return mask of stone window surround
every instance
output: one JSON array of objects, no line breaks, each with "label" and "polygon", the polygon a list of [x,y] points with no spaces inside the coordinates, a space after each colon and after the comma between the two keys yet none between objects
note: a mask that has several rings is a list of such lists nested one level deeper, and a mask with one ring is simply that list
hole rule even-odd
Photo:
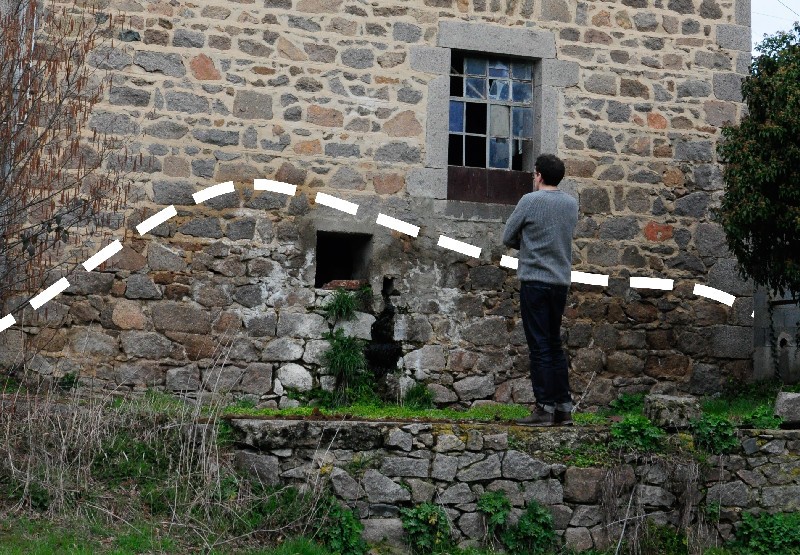
[{"label": "stone window surround", "polygon": [[579,66],[576,62],[556,60],[555,34],[548,31],[526,27],[510,28],[476,22],[458,21],[443,21],[439,23],[437,46],[415,46],[410,49],[410,65],[413,70],[437,75],[428,84],[424,167],[411,170],[406,181],[408,193],[412,196],[447,200],[447,153],[449,122],[449,80],[451,53],[453,49],[491,54],[519,56],[532,60],[534,75],[534,156],[544,153],[558,153],[559,132],[558,121],[561,89],[578,85]]}]

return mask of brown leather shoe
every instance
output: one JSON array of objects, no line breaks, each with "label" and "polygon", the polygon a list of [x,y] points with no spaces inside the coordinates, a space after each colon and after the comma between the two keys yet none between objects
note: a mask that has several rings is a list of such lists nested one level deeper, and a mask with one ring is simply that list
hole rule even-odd
[{"label": "brown leather shoe", "polygon": [[556,409],[553,416],[554,418],[554,425],[559,426],[569,426],[573,425],[572,415],[571,411],[561,411]]},{"label": "brown leather shoe", "polygon": [[554,417],[554,413],[546,411],[543,407],[537,404],[529,416],[516,420],[516,423],[522,425],[546,427],[550,427],[555,425]]}]

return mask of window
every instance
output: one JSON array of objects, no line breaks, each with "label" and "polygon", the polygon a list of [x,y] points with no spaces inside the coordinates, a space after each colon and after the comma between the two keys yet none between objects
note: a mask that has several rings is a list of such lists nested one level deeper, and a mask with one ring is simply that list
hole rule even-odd
[{"label": "window", "polygon": [[367,234],[317,231],[315,287],[320,288],[335,280],[363,280],[368,279],[368,271],[371,252],[372,236]]},{"label": "window", "polygon": [[534,115],[533,63],[529,60],[483,55],[461,51],[452,51],[449,80],[448,184],[448,199],[470,201],[515,204],[521,196],[532,190]]}]

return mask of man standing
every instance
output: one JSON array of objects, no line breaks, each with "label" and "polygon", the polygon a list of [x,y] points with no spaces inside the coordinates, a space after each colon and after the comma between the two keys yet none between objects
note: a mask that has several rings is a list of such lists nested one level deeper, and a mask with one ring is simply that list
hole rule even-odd
[{"label": "man standing", "polygon": [[520,424],[539,426],[572,425],[572,400],[569,389],[568,364],[560,339],[560,328],[571,278],[572,258],[572,240],[578,217],[578,203],[574,198],[557,187],[565,175],[565,166],[559,158],[549,153],[538,157],[535,163],[534,191],[523,196],[507,222],[503,238],[504,245],[519,250],[517,271],[520,282],[520,300],[522,320],[530,354],[530,373],[536,404],[530,416],[516,421]]}]

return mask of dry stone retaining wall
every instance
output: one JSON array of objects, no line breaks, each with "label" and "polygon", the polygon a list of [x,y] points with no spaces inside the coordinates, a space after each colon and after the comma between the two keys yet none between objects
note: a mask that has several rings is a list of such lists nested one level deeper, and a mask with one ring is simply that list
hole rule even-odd
[{"label": "dry stone retaining wall", "polygon": [[[579,467],[562,464],[564,452],[607,442],[607,432],[590,429],[550,430],[477,424],[457,424],[330,422],[236,419],[231,421],[238,438],[237,463],[268,485],[304,484],[321,476],[328,478],[335,494],[357,512],[365,526],[365,537],[376,544],[384,538],[401,549],[404,541],[399,509],[430,501],[444,506],[459,541],[482,541],[486,525],[476,503],[483,492],[505,490],[517,516],[532,499],[551,510],[556,528],[566,545],[579,551],[615,545],[626,517],[629,532],[641,524],[645,515],[657,523],[693,530],[693,537],[710,545],[729,539],[743,512],[793,512],[800,509],[800,432],[741,430],[741,445],[734,454],[710,458],[702,465],[688,457],[627,457],[628,463],[609,467]],[[707,511],[718,511],[718,522],[704,520]]]},{"label": "dry stone retaining wall", "polygon": [[[124,252],[101,270],[71,278],[73,286],[42,314],[26,315],[24,332],[10,329],[0,337],[0,363],[9,367],[34,345],[43,349],[30,366],[45,374],[77,373],[108,387],[203,391],[218,387],[274,404],[289,403],[284,389],[329,385],[319,367],[325,323],[318,309],[325,292],[314,288],[317,231],[372,234],[368,279],[375,293],[372,314],[360,314],[354,331],[370,339],[370,324],[384,308],[383,290],[394,308],[392,338],[402,346],[396,389],[427,382],[440,404],[531,400],[525,343],[518,314],[518,292],[514,272],[499,267],[502,231],[510,206],[447,201],[442,189],[442,125],[437,110],[447,92],[441,85],[453,28],[471,24],[475,40],[503,52],[517,48],[503,37],[531,36],[543,61],[536,62],[543,110],[541,142],[566,160],[568,176],[562,187],[579,199],[581,216],[574,245],[574,269],[611,275],[608,288],[574,285],[564,323],[572,359],[574,390],[587,393],[585,404],[606,404],[620,392],[641,391],[713,393],[728,379],[746,379],[752,374],[751,286],[739,280],[720,228],[709,219],[723,186],[714,148],[723,124],[737,121],[743,110],[738,86],[750,57],[749,1],[627,0],[610,2],[549,0],[420,0],[366,4],[353,0],[140,1],[101,3],[124,26],[91,62],[113,76],[113,84],[89,123],[97,132],[129,134],[131,151],[144,157],[131,193]],[[141,239],[132,226],[166,205],[175,205],[179,215]],[[422,227],[417,240],[375,227],[379,211]],[[482,247],[480,261],[440,249],[435,243],[441,233]],[[671,293],[628,288],[630,274],[673,278],[676,285]],[[692,295],[694,282],[710,284],[740,297],[732,308]],[[358,203],[355,218],[312,203],[320,190]],[[299,186],[295,198],[252,191],[254,178],[270,178]],[[195,206],[192,192],[231,179],[237,191]],[[226,368],[214,376],[214,358],[226,349]],[[86,245],[90,255],[101,245]]]}]

